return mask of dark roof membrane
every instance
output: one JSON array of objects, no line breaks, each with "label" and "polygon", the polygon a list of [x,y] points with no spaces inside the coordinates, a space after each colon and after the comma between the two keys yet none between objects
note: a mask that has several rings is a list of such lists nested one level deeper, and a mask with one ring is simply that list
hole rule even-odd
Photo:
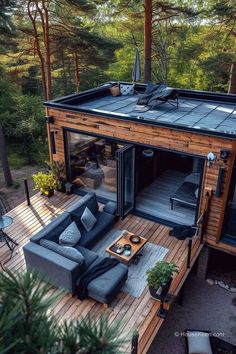
[{"label": "dark roof membrane", "polygon": [[178,90],[179,94],[179,106],[177,110],[176,104],[165,103],[160,103],[156,108],[143,111],[137,109],[136,103],[140,95],[145,89],[146,85],[136,84],[135,87],[138,93],[130,96],[121,96],[113,97],[110,92],[109,88],[114,83],[109,83],[94,89],[85,91],[51,101],[45,102],[45,106],[58,108],[70,111],[82,112],[102,116],[119,119],[136,121],[145,124],[162,126],[180,130],[186,130],[209,135],[214,135],[232,138],[236,138],[236,95],[221,94],[209,92],[182,90]]}]

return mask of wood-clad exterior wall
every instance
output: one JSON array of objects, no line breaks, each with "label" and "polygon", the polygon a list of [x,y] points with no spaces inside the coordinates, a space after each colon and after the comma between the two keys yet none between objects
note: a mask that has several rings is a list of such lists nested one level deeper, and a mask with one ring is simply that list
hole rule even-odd
[{"label": "wood-clad exterior wall", "polygon": [[[81,113],[69,112],[61,109],[47,108],[47,114],[53,118],[53,124],[50,124],[50,130],[55,132],[55,136],[56,154],[52,155],[54,160],[65,160],[64,141],[64,136],[63,131],[67,128],[76,130],[87,133],[97,134],[102,136],[115,138],[132,143],[137,143],[168,150],[194,155],[205,158],[209,152],[213,152],[217,157],[216,162],[208,167],[206,159],[204,172],[202,194],[200,203],[199,214],[203,210],[207,191],[212,190],[212,195],[210,200],[208,217],[204,237],[207,242],[212,246],[236,254],[236,247],[224,244],[220,242],[224,213],[227,203],[228,192],[236,150],[236,141],[233,139],[225,138],[189,131],[176,130],[165,127],[160,127],[156,125],[148,125],[138,122],[109,118]],[[222,189],[222,193],[220,197],[215,196],[219,170],[220,167],[224,167],[225,171]],[[229,149],[230,155],[225,163],[220,157],[220,149]]]}]

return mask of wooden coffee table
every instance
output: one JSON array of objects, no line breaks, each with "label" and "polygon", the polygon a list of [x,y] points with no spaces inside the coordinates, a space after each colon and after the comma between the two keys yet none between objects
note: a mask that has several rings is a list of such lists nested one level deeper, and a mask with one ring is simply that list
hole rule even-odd
[{"label": "wooden coffee table", "polygon": [[[106,248],[106,252],[111,256],[115,257],[122,262],[126,264],[132,263],[132,262],[136,263],[134,261],[140,253],[142,249],[147,242],[147,239],[140,237],[140,242],[138,243],[132,243],[129,238],[134,234],[129,232],[128,235],[124,236],[123,235],[122,233],[118,236],[116,240],[112,242],[112,244]],[[128,243],[131,247],[131,254],[127,257],[124,252],[120,254],[115,252],[116,251],[111,250],[112,247],[116,245],[117,244],[123,246]]]}]

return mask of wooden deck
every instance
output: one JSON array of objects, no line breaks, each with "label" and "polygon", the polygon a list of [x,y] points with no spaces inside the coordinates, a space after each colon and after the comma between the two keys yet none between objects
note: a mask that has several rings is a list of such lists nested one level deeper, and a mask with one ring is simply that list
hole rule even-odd
[{"label": "wooden deck", "polygon": [[[109,313],[110,320],[114,321],[118,318],[122,319],[124,332],[129,332],[134,329],[137,329],[139,333],[139,339],[138,354],[145,354],[151,344],[161,325],[163,320],[156,316],[159,306],[159,302],[151,300],[147,287],[140,298],[135,298],[124,293],[120,292],[109,308],[107,309],[102,305],[90,299],[82,301],[66,293],[60,301],[54,308],[54,311],[60,320],[80,317],[89,313],[98,315],[106,311]],[[4,230],[19,244],[13,256],[9,261],[9,252],[6,246],[0,247],[0,260],[6,263],[3,265],[10,270],[25,270],[25,265],[22,248],[23,245],[28,242],[29,238],[51,221],[55,217],[61,213],[79,198],[77,195],[68,196],[62,193],[58,193],[48,200],[38,194],[31,198],[32,205],[28,207],[25,202],[8,213],[14,220],[13,224]],[[180,289],[189,272],[187,266],[188,240],[180,241],[168,235],[169,228],[133,215],[129,215],[123,220],[117,222],[116,227],[121,229],[123,228],[145,237],[151,242],[158,244],[169,249],[169,251],[165,258],[166,261],[173,261],[179,266],[180,272],[174,279],[171,288],[172,294],[176,295]],[[194,238],[192,250],[191,265],[194,263],[201,249],[200,238]],[[131,348],[127,348],[128,354]]]}]

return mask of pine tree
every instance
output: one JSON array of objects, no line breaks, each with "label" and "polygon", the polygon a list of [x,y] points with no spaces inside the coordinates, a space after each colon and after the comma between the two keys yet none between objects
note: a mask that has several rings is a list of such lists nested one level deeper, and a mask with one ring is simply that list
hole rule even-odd
[{"label": "pine tree", "polygon": [[[3,0],[0,9],[0,52],[2,51],[4,52],[7,45],[13,45],[13,27],[10,16],[11,7],[15,2],[12,0]],[[13,183],[7,153],[6,143],[4,134],[2,121],[0,119],[0,158],[3,170],[4,177],[6,186],[11,186]],[[0,74],[2,77],[2,71],[0,67]]]},{"label": "pine tree", "polygon": [[129,338],[123,336],[120,321],[110,325],[108,317],[104,315],[99,318],[89,316],[79,321],[78,320],[66,322],[60,324],[50,309],[55,302],[60,300],[63,292],[57,291],[50,285],[43,280],[37,273],[29,271],[23,272],[13,272],[7,271],[0,274],[0,352],[6,354],[18,354],[20,353],[29,354],[43,353],[52,354],[119,354],[124,353],[123,348],[126,345]]}]

